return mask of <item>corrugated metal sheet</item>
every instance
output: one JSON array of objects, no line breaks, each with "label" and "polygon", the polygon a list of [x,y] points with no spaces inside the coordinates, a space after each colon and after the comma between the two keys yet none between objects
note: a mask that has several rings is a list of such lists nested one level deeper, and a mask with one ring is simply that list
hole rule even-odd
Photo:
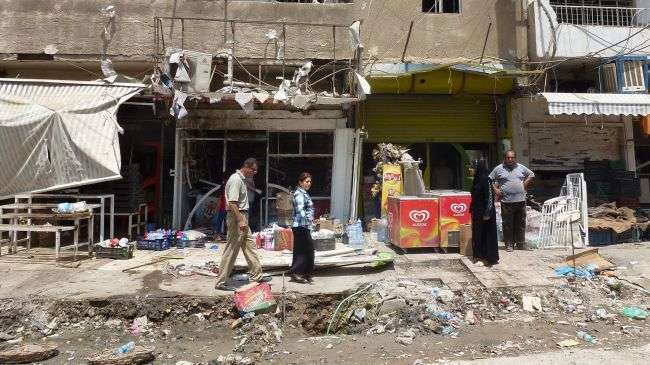
[{"label": "corrugated metal sheet", "polygon": [[608,115],[639,115],[644,116],[650,114],[650,95],[646,94],[610,94],[588,93],[542,93],[542,95],[548,102],[548,110],[551,115],[567,114]]},{"label": "corrugated metal sheet", "polygon": [[372,95],[362,105],[364,125],[368,133],[369,142],[376,142],[416,143],[423,142],[492,143],[496,142],[495,104],[493,98],[480,96],[472,97],[460,97],[441,95]]},{"label": "corrugated metal sheet", "polygon": [[142,89],[142,85],[42,80],[0,79],[0,200],[19,193],[53,190],[120,178],[120,148],[117,134],[122,131],[116,120],[115,114],[120,104]]}]

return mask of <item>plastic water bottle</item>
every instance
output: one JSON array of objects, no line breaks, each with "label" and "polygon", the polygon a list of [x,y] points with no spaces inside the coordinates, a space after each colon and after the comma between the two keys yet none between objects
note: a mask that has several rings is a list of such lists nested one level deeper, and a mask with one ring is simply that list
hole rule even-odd
[{"label": "plastic water bottle", "polygon": [[589,334],[583,331],[578,331],[576,334],[576,336],[580,339],[584,340],[584,341],[589,343],[593,343],[595,342],[595,338]]},{"label": "plastic water bottle", "polygon": [[121,346],[114,351],[114,354],[117,355],[122,355],[127,353],[131,351],[135,348],[135,344],[134,341],[131,341]]}]

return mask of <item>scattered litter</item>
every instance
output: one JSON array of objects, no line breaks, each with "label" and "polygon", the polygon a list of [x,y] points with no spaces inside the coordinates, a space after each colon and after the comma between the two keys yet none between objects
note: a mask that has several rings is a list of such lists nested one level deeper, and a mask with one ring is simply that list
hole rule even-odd
[{"label": "scattered litter", "polygon": [[523,308],[524,310],[529,312],[542,311],[541,298],[537,297],[527,296],[523,296],[522,300],[523,302]]},{"label": "scattered litter", "polygon": [[591,335],[589,333],[582,331],[577,331],[576,333],[576,337],[585,341],[586,342],[591,343],[595,343],[595,338]]},{"label": "scattered litter", "polygon": [[411,329],[410,329],[400,333],[396,338],[395,340],[396,342],[405,346],[412,344],[416,336],[415,330]]},{"label": "scattered litter", "polygon": [[358,308],[360,309],[355,309],[350,317],[350,321],[353,322],[359,323],[363,322],[366,316],[367,312],[368,311],[364,308]]},{"label": "scattered litter", "polygon": [[604,319],[608,318],[608,314],[606,310],[603,308],[598,308],[596,311],[596,316],[600,319]]},{"label": "scattered litter", "polygon": [[648,313],[644,310],[640,308],[636,307],[624,307],[620,312],[623,316],[634,319],[646,319],[648,315]]},{"label": "scattered litter", "polygon": [[573,339],[569,339],[558,342],[557,344],[559,347],[564,348],[578,346],[580,343],[577,341]]},{"label": "scattered litter", "polygon": [[131,341],[127,343],[122,345],[114,350],[114,354],[117,355],[123,355],[128,353],[132,351],[135,347],[135,342]]},{"label": "scattered litter", "polygon": [[128,329],[130,333],[136,336],[137,336],[147,331],[150,324],[148,319],[146,316],[142,316],[134,319],[133,323],[130,325]]},{"label": "scattered litter", "polygon": [[594,267],[590,267],[582,268],[577,267],[575,268],[567,266],[563,266],[555,269],[556,275],[566,277],[571,276],[589,279],[593,278],[595,275],[594,271]]},{"label": "scattered litter", "polygon": [[155,359],[154,348],[139,346],[136,345],[126,353],[115,354],[115,350],[106,350],[88,359],[88,365],[126,364],[143,364],[150,363]]},{"label": "scattered litter", "polygon": [[210,362],[211,364],[222,365],[251,365],[255,363],[251,358],[243,356],[239,354],[229,354],[225,356],[221,355],[216,359]]}]

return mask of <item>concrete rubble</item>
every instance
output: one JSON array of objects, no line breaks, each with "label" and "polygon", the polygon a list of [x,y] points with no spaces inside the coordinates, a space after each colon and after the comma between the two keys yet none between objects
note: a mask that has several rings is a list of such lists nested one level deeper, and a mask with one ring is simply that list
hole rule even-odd
[{"label": "concrete rubble", "polygon": [[[533,351],[635,343],[647,339],[650,329],[646,316],[649,309],[647,290],[629,282],[624,266],[612,264],[608,270],[601,270],[582,277],[570,272],[554,278],[551,285],[488,288],[475,284],[449,286],[439,279],[417,279],[409,276],[385,277],[358,284],[343,293],[303,295],[293,292],[282,294],[277,286],[273,287],[280,309],[274,313],[242,315],[236,311],[232,297],[196,298],[189,296],[158,297],[151,293],[125,298],[71,301],[49,301],[32,298],[0,300],[0,343],[4,346],[16,346],[41,342],[57,344],[60,352],[56,359],[80,359],[103,352],[111,352],[133,340],[139,348],[153,348],[152,354],[163,363],[222,364],[245,364],[273,362],[298,362],[307,350],[326,357],[350,352],[350,346],[384,346],[378,357],[392,361],[421,358],[426,363],[431,361],[417,354],[424,343],[442,343],[446,346],[438,350],[453,358],[468,358],[511,355]],[[198,275],[184,277],[178,273],[192,266],[170,265],[151,272],[163,282],[174,283],[183,279],[193,286],[212,279]],[[193,358],[183,356],[177,346],[190,346],[197,341],[211,350]],[[583,266],[594,260],[592,252],[586,261],[576,261]],[[563,257],[552,261],[567,265]],[[449,345],[459,339],[463,345]],[[489,343],[480,342],[485,338],[491,338]],[[170,281],[172,271],[178,275]],[[395,265],[401,265],[399,256]]]}]

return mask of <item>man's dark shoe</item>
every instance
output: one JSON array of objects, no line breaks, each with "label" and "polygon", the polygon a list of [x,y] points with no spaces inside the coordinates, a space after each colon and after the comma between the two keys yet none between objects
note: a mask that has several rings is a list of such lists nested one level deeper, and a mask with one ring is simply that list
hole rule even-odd
[{"label": "man's dark shoe", "polygon": [[234,291],[238,288],[236,288],[230,285],[224,284],[220,284],[222,285],[215,285],[215,289],[225,291]]}]

